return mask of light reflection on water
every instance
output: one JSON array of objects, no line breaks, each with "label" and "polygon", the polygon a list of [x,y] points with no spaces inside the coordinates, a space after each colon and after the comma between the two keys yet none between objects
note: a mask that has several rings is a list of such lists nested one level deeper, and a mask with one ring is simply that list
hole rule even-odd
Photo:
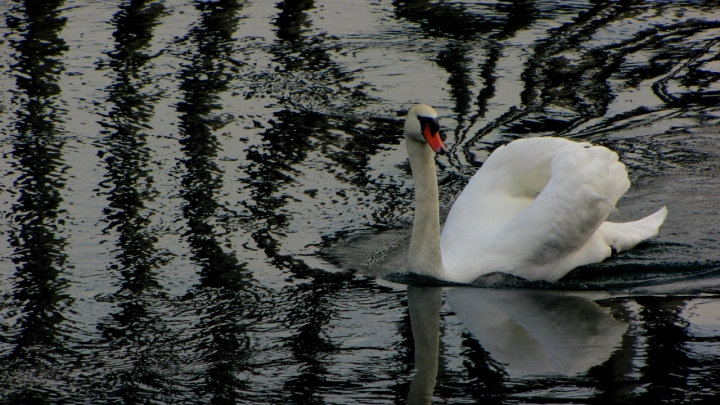
[{"label": "light reflection on water", "polygon": [[[100,2],[29,0],[3,3],[0,90],[0,171],[2,321],[0,325],[0,403],[404,403],[409,400],[451,402],[707,402],[719,394],[718,241],[719,26],[718,1],[650,2],[440,2],[412,1],[338,2],[146,1]],[[442,205],[447,206],[494,147],[521,136],[560,135],[606,145],[620,153],[634,184],[619,204],[615,219],[635,218],[665,204],[671,211],[659,237],[613,260],[573,272],[559,285],[509,290],[409,287],[374,276],[399,269],[412,213],[413,188],[401,138],[403,110],[421,101],[439,109],[451,154],[438,159]],[[428,306],[432,316],[413,310],[413,302]],[[602,290],[587,298],[577,290]]]}]

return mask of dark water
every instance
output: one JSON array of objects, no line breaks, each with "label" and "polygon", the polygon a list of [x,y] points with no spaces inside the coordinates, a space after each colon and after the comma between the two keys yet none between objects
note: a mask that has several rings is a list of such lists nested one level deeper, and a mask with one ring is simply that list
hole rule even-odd
[{"label": "dark water", "polygon": [[[376,404],[433,401],[439,403],[715,403],[720,395],[720,177],[720,1],[509,1],[487,2],[365,1],[5,1],[1,1],[0,75],[0,226],[1,240],[0,403],[251,403]],[[555,134],[606,145],[620,153],[634,185],[618,205],[617,220],[639,218],[666,204],[671,212],[658,237],[612,260],[572,272],[560,285],[515,289],[412,287],[377,277],[397,264],[412,216],[412,184],[402,140],[401,113],[420,101],[438,109],[451,153],[438,159],[442,204],[447,207],[492,149],[515,138]]]}]

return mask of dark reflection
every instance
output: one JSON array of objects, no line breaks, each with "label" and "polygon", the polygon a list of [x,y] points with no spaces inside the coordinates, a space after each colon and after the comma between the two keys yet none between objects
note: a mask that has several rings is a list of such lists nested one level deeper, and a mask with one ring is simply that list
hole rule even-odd
[{"label": "dark reflection", "polygon": [[[708,359],[705,355],[693,351],[693,347],[701,346],[707,343],[707,338],[698,338],[691,333],[687,315],[682,313],[692,305],[693,300],[688,298],[648,296],[610,302],[615,307],[626,313],[628,320],[638,322],[636,326],[637,330],[624,337],[622,346],[605,365],[593,368],[589,374],[595,381],[593,385],[600,391],[597,399],[604,403],[687,403],[692,402],[701,403],[705,400],[713,400],[716,393],[707,390],[703,393],[697,390],[698,382],[705,376],[717,375],[717,367],[704,368]],[[624,306],[628,304],[637,304],[639,308],[634,316],[629,316]],[[716,336],[709,339],[715,342]]]},{"label": "dark reflection", "polygon": [[[288,0],[275,4],[280,12],[274,21],[277,39],[269,49],[273,61],[279,64],[272,73],[268,72],[254,75],[250,91],[246,92],[246,98],[265,97],[265,93],[271,94],[273,98],[278,99],[284,108],[312,111],[334,112],[339,109],[347,112],[354,106],[362,103],[366,96],[360,89],[352,89],[343,85],[354,78],[331,60],[330,51],[339,52],[342,46],[334,42],[337,38],[321,33],[312,32],[308,11],[316,7],[313,0]],[[333,102],[341,94],[347,98],[339,105]]]},{"label": "dark reflection", "polygon": [[118,278],[120,288],[113,294],[102,299],[115,303],[119,310],[100,322],[98,328],[103,338],[101,353],[107,350],[121,357],[123,361],[111,361],[98,367],[107,370],[106,374],[98,375],[92,383],[103,397],[128,403],[140,403],[171,393],[176,382],[166,371],[179,361],[173,347],[177,342],[164,319],[170,302],[157,279],[157,269],[165,263],[162,252],[155,246],[157,239],[150,227],[152,214],[145,205],[157,194],[152,185],[149,163],[153,154],[147,142],[148,123],[153,113],[153,103],[158,99],[146,88],[151,87],[154,79],[147,65],[156,56],[147,54],[153,39],[153,30],[165,12],[164,6],[150,1],[134,0],[122,4],[110,22],[114,25],[115,49],[107,53],[109,59],[100,66],[112,69],[113,83],[106,89],[108,110],[100,123],[105,129],[103,139],[97,143],[99,154],[105,162],[106,176],[100,187],[108,190],[101,193],[110,202],[104,210],[106,226],[104,233],[117,232],[115,260],[108,270]]},{"label": "dark reflection", "polygon": [[438,65],[449,73],[448,83],[455,106],[454,111],[458,113],[458,124],[462,126],[464,118],[469,112],[472,96],[472,89],[475,83],[471,75],[471,69],[467,66],[472,59],[467,56],[472,50],[471,46],[462,42],[476,38],[482,34],[492,30],[496,21],[486,21],[483,16],[468,12],[465,8],[457,4],[440,3],[423,0],[394,1],[396,16],[419,24],[424,31],[433,36],[448,36],[456,41],[449,41],[446,49],[439,52],[436,58]]},{"label": "dark reflection", "polygon": [[476,400],[486,403],[499,403],[510,391],[508,384],[509,380],[503,364],[492,358],[490,353],[488,353],[473,335],[468,332],[463,332],[462,337],[462,344],[463,348],[462,355],[464,359],[463,364],[467,378],[467,384],[463,384],[460,391]]},{"label": "dark reflection", "polygon": [[397,17],[407,19],[419,23],[423,30],[434,36],[445,36],[460,39],[470,39],[482,33],[487,32],[496,27],[498,23],[496,20],[489,20],[480,15],[469,13],[461,4],[431,1],[427,0],[395,0],[393,4],[396,10]]},{"label": "dark reflection", "polygon": [[211,403],[234,403],[248,397],[248,385],[242,374],[252,370],[251,362],[254,346],[248,333],[255,318],[268,316],[265,299],[267,292],[254,281],[245,263],[239,261],[235,252],[224,250],[222,236],[228,232],[226,216],[233,213],[218,201],[223,183],[223,172],[218,165],[217,156],[220,146],[215,132],[227,122],[212,113],[220,109],[219,94],[226,91],[238,70],[233,58],[233,36],[237,27],[243,2],[228,0],[213,1],[195,1],[195,8],[200,14],[199,21],[181,41],[194,47],[180,75],[183,100],[178,103],[182,150],[185,156],[182,162],[185,173],[181,181],[181,195],[184,200],[183,215],[187,222],[186,237],[192,253],[192,259],[199,268],[200,284],[190,289],[182,301],[181,306],[194,325],[188,330],[187,353],[189,362],[194,365],[192,379],[199,385],[193,388],[194,395]]},{"label": "dark reflection", "polygon": [[193,253],[193,259],[200,266],[201,287],[241,287],[250,276],[234,253],[224,251],[218,239],[218,232],[215,228],[223,223],[216,223],[217,218],[231,213],[217,201],[217,194],[223,186],[223,175],[216,161],[220,146],[215,132],[226,124],[222,117],[212,114],[221,108],[217,101],[221,92],[225,91],[237,70],[232,60],[233,34],[240,18],[238,14],[243,2],[229,1],[197,1],[196,8],[201,13],[200,22],[185,39],[196,47],[189,65],[180,72],[182,81],[180,87],[184,93],[184,97],[177,107],[180,117],[181,144],[185,157],[182,161],[186,173],[183,177],[181,194],[185,201],[183,213],[188,225],[187,237]]},{"label": "dark reflection", "polygon": [[[412,340],[414,344],[414,363],[415,373],[410,384],[407,399],[407,404],[430,404],[434,395],[443,399],[453,398],[465,394],[476,400],[496,402],[504,397],[510,391],[506,387],[507,375],[502,364],[498,363],[469,333],[464,333],[462,342],[463,348],[462,354],[466,375],[461,385],[449,379],[449,375],[443,375],[439,384],[440,373],[447,374],[440,368],[440,311],[444,290],[440,287],[418,286],[409,285],[408,290],[408,305],[412,329]],[[475,320],[479,322],[485,322],[489,319],[484,318]]]},{"label": "dark reflection", "polygon": [[302,261],[280,253],[280,243],[275,235],[279,233],[289,225],[291,218],[281,210],[292,197],[286,194],[277,195],[277,191],[290,183],[294,183],[295,166],[304,161],[314,148],[310,135],[319,136],[328,130],[327,117],[313,113],[299,113],[285,110],[276,113],[271,123],[273,127],[262,133],[264,148],[249,148],[247,155],[248,164],[245,170],[248,176],[241,180],[251,189],[252,200],[242,203],[255,221],[262,220],[262,225],[252,235],[258,247],[264,250],[276,268],[288,269],[302,276],[312,273],[311,269]]},{"label": "dark reflection", "polygon": [[311,25],[306,12],[314,7],[314,0],[288,0],[277,3],[277,7],[280,11],[273,24],[277,27],[276,35],[279,40],[273,50],[276,60],[282,63],[286,70],[291,71],[303,68],[312,71],[319,71],[336,76],[341,74],[340,70],[335,66],[324,48],[324,36],[307,35]]},{"label": "dark reflection", "polygon": [[[276,4],[279,11],[275,21],[277,39],[269,49],[278,65],[274,73],[256,77],[248,98],[270,91],[281,105],[268,122],[269,128],[258,134],[263,142],[248,149],[242,182],[250,197],[242,204],[250,215],[244,224],[258,247],[263,251],[274,268],[286,272],[292,284],[284,287],[279,297],[278,307],[284,310],[277,321],[291,333],[282,343],[294,362],[293,372],[285,381],[280,394],[287,403],[325,403],[322,393],[332,389],[361,388],[361,384],[330,374],[329,367],[340,350],[340,344],[329,337],[329,330],[341,311],[342,299],[357,290],[365,294],[385,290],[362,278],[358,279],[350,272],[334,273],[312,267],[296,256],[284,253],[282,245],[288,227],[304,213],[294,213],[285,207],[296,202],[297,194],[292,189],[302,184],[297,178],[305,165],[331,173],[341,182],[358,185],[371,184],[373,180],[367,175],[368,163],[372,156],[383,148],[382,143],[398,143],[397,125],[379,121],[367,123],[352,117],[352,108],[362,104],[365,97],[360,89],[347,89],[342,83],[353,78],[333,61],[328,51],[340,49],[325,35],[311,35],[312,27],[307,12],[315,6],[313,1],[286,1]],[[339,190],[329,199],[312,183],[301,196],[322,206],[349,201],[352,190]],[[329,106],[328,101],[348,96],[340,106]],[[348,114],[332,115],[327,112],[339,110]]]},{"label": "dark reflection", "polygon": [[57,97],[62,93],[57,81],[64,67],[61,59],[68,47],[59,34],[67,21],[60,14],[65,1],[27,1],[17,4],[5,17],[6,25],[14,32],[9,41],[14,51],[11,71],[15,79],[13,104],[16,109],[15,118],[10,131],[12,165],[16,175],[12,190],[16,197],[9,214],[9,242],[13,249],[12,261],[16,266],[14,275],[10,278],[12,289],[3,306],[8,325],[1,329],[2,349],[0,362],[5,371],[0,384],[1,398],[11,403],[39,403],[47,401],[58,401],[64,395],[58,387],[67,379],[68,367],[65,356],[71,355],[67,343],[69,329],[64,315],[73,301],[67,293],[65,239],[61,232],[66,220],[61,191],[65,184],[64,173],[68,168],[63,159],[62,151],[65,144],[60,117],[62,109]]},{"label": "dark reflection", "polygon": [[[398,339],[391,347],[393,351],[393,361],[397,366],[389,371],[390,378],[395,382],[389,387],[392,392],[395,403],[404,403],[407,399],[414,369],[414,357],[415,351],[412,330],[412,324],[410,318],[409,309],[407,306],[407,300],[399,302],[405,309],[400,319],[396,322],[397,330],[396,334]],[[407,297],[406,292],[402,296]]]},{"label": "dark reflection", "polygon": [[633,375],[635,363],[638,356],[638,349],[641,345],[635,330],[635,322],[637,321],[627,307],[628,301],[621,299],[603,300],[602,305],[610,310],[614,317],[622,322],[626,322],[630,325],[627,333],[623,335],[619,348],[613,353],[607,361],[590,369],[587,374],[591,379],[588,385],[594,387],[599,392],[595,399],[600,403],[633,403],[636,390],[644,384],[636,380]]},{"label": "dark reflection", "polygon": [[341,381],[333,381],[328,376],[328,364],[330,357],[338,352],[340,346],[326,335],[330,321],[339,313],[335,300],[339,299],[343,285],[336,280],[329,280],[323,276],[313,282],[303,283],[284,289],[283,294],[288,299],[280,301],[288,307],[288,312],[283,321],[284,325],[290,329],[292,334],[285,343],[294,359],[300,363],[295,375],[290,376],[284,383],[285,396],[289,403],[325,403],[320,393],[333,388],[340,388],[345,384]]},{"label": "dark reflection", "polygon": [[428,35],[452,38],[445,50],[440,51],[436,58],[438,65],[449,73],[448,83],[455,106],[454,111],[458,113],[458,124],[462,126],[464,118],[469,112],[474,84],[469,63],[473,60],[467,55],[472,51],[473,47],[466,43],[490,31],[497,26],[498,21],[491,16],[487,19],[483,16],[470,12],[458,4],[420,0],[394,1],[396,16],[417,23]]},{"label": "dark reflection", "polygon": [[[696,351],[699,346],[712,350],[716,337],[695,337],[690,330],[686,310],[690,305],[686,298],[662,297],[616,298],[593,301],[608,294],[568,293],[548,291],[457,288],[448,291],[447,300],[463,324],[473,334],[465,333],[462,337],[464,375],[438,370],[439,337],[438,319],[442,296],[441,288],[410,286],[407,291],[415,348],[415,375],[411,385],[408,403],[430,403],[433,396],[443,399],[469,397],[484,402],[501,403],[511,398],[522,402],[537,400],[538,391],[590,388],[596,393],[592,397],[582,396],[592,403],[683,402],[708,400],[715,395],[708,390],[703,393],[698,392],[698,385],[707,383],[718,372],[707,356]],[[638,306],[635,316],[629,309]]]},{"label": "dark reflection", "polygon": [[[457,144],[473,143],[492,126],[487,126],[476,134],[468,134],[469,129],[478,121],[484,119],[488,111],[490,102],[495,96],[498,79],[497,66],[502,57],[507,57],[504,53],[506,46],[506,41],[512,38],[533,24],[539,16],[533,0],[518,0],[498,4],[497,11],[504,19],[498,30],[494,31],[487,36],[487,42],[482,46],[485,51],[485,60],[481,63],[479,75],[482,79],[482,87],[478,92],[476,99],[477,111],[468,120],[468,125],[463,129],[462,114],[459,118],[459,125],[456,131]],[[464,153],[466,161],[475,164],[476,160],[468,147],[461,147],[460,149]],[[468,136],[472,137],[471,141],[467,141]]]},{"label": "dark reflection", "polygon": [[107,174],[100,186],[109,189],[101,194],[107,196],[110,205],[103,210],[108,224],[104,231],[116,230],[118,234],[117,264],[112,265],[112,269],[119,272],[122,277],[121,291],[136,294],[159,287],[155,272],[161,261],[155,244],[157,237],[151,234],[148,228],[151,221],[145,202],[150,201],[157,192],[153,188],[149,165],[152,153],[147,143],[148,122],[151,118],[156,97],[145,88],[154,81],[146,64],[156,56],[145,54],[153,38],[153,29],[165,11],[163,5],[149,1],[133,0],[124,3],[112,19],[116,29],[113,35],[116,40],[115,50],[108,52],[109,60],[106,64],[113,70],[114,83],[107,88],[109,110],[100,124],[106,129],[106,135],[98,144],[101,149],[98,154],[104,159]]},{"label": "dark reflection", "polygon": [[506,0],[497,4],[497,12],[504,16],[504,20],[498,30],[491,35],[492,39],[499,41],[508,39],[514,37],[518,32],[531,26],[536,20],[538,16],[538,9],[534,0]]},{"label": "dark reflection", "polygon": [[[703,41],[696,42],[687,40],[699,32],[717,27],[720,22],[714,21],[691,20],[669,25],[655,25],[650,29],[640,30],[631,37],[620,42],[603,44],[596,47],[588,47],[584,40],[593,33],[631,17],[636,17],[647,12],[643,2],[628,1],[615,3],[598,3],[572,21],[553,31],[548,38],[538,42],[523,76],[525,87],[522,96],[525,107],[537,111],[555,105],[570,109],[578,115],[574,117],[553,117],[553,113],[544,109],[545,118],[534,115],[528,120],[518,122],[509,130],[514,133],[562,132],[582,123],[589,117],[605,116],[609,105],[615,98],[610,78],[620,78],[625,85],[635,87],[645,80],[654,80],[653,89],[658,97],[667,104],[661,108],[711,105],[718,95],[707,88],[719,78],[717,72],[704,70],[710,43]],[[643,62],[625,66],[627,59],[633,55],[643,53],[649,54]],[[639,108],[615,118],[626,119],[626,114],[633,116],[649,114],[649,109]],[[675,80],[685,91],[675,94],[668,90],[668,84]],[[570,59],[566,55],[575,52],[576,58]]]},{"label": "dark reflection", "polygon": [[[251,191],[252,201],[245,201],[243,205],[257,222],[258,218],[265,223],[253,233],[253,238],[278,268],[290,268],[294,273],[311,271],[304,262],[279,253],[280,243],[274,235],[288,226],[291,218],[281,210],[292,197],[286,194],[277,195],[279,190],[295,181],[296,166],[303,162],[316,147],[313,138],[321,137],[330,127],[329,118],[319,113],[305,111],[300,112],[284,109],[274,113],[270,128],[261,134],[264,142],[261,147],[252,147],[248,150],[245,170],[247,177],[242,180]],[[315,71],[315,81],[319,84],[325,84],[340,72],[335,69],[328,69],[329,59],[321,46],[322,38],[314,42],[302,33],[310,26],[306,12],[313,7],[314,1],[287,1],[276,4],[280,12],[275,20],[277,41],[273,44],[271,52],[282,65],[284,74],[273,78],[281,80],[291,90],[289,95],[280,97],[281,101],[292,106],[297,95],[292,95],[301,89],[292,89],[296,72]],[[321,93],[333,91],[327,86]]]},{"label": "dark reflection", "polygon": [[645,329],[643,335],[646,340],[646,363],[640,370],[642,374],[639,381],[645,384],[645,392],[639,395],[636,399],[640,402],[646,403],[664,401],[679,403],[692,401],[693,397],[687,394],[691,383],[688,377],[699,364],[689,353],[687,344],[690,339],[687,329],[688,324],[680,315],[685,303],[683,299],[658,299],[650,297],[635,299],[643,308],[639,313]]},{"label": "dark reflection", "polygon": [[[255,222],[252,235],[258,247],[262,249],[276,268],[287,271],[298,280],[311,279],[285,288],[281,296],[281,306],[289,309],[282,323],[292,330],[297,325],[302,325],[287,343],[296,360],[302,363],[298,376],[289,380],[285,385],[293,401],[320,401],[317,392],[338,383],[327,381],[324,357],[338,351],[337,344],[326,337],[326,328],[338,312],[336,301],[350,290],[358,288],[371,294],[378,287],[362,279],[357,279],[350,273],[330,273],[320,269],[312,268],[298,258],[282,253],[281,237],[294,218],[280,209],[289,202],[293,202],[293,197],[278,191],[295,183],[295,168],[316,151],[327,151],[329,157],[346,171],[337,170],[336,176],[344,181],[356,184],[366,184],[373,182],[363,172],[371,155],[381,147],[365,139],[374,136],[382,140],[395,136],[382,122],[373,125],[364,136],[357,131],[358,122],[333,120],[321,114],[304,112],[300,113],[284,110],[275,114],[271,123],[272,127],[262,133],[263,149],[252,148],[248,151],[245,183],[251,190],[252,199],[245,202],[245,206],[250,212]],[[339,125],[344,127],[352,134],[357,134],[358,141],[346,142],[338,149],[330,146],[341,142],[330,132]],[[316,198],[313,192],[306,192],[307,198]]]},{"label": "dark reflection", "polygon": [[440,309],[442,302],[442,287],[430,287],[408,286],[408,305],[414,343],[414,354],[415,374],[410,385],[408,397],[408,404],[431,404],[438,373],[440,333],[439,329]]},{"label": "dark reflection", "polygon": [[470,70],[467,65],[472,60],[467,55],[471,50],[471,46],[456,44],[451,44],[448,48],[440,52],[437,57],[437,64],[451,74],[448,80],[451,90],[450,92],[454,100],[455,106],[454,110],[461,118],[467,115],[471,107],[472,89],[474,82],[469,74]]},{"label": "dark reflection", "polygon": [[[606,81],[612,70],[601,68],[607,66],[609,54],[598,49],[584,49],[582,40],[600,28],[616,21],[643,13],[644,9],[633,7],[633,1],[609,4],[604,2],[593,3],[592,8],[580,14],[571,23],[567,23],[552,32],[548,38],[541,41],[535,46],[533,54],[523,75],[525,87],[522,94],[522,101],[526,106],[552,103],[577,110],[583,116],[596,116],[604,114],[610,99],[609,88]],[[570,61],[563,54],[571,50],[582,52],[583,58],[577,61]],[[592,77],[584,76],[591,71]],[[537,133],[542,127],[531,131]]]},{"label": "dark reflection", "polygon": [[[720,27],[720,21],[698,21],[691,24],[681,24],[665,27],[644,42],[651,42],[654,47],[662,51],[650,58],[647,65],[636,70],[632,69],[627,72],[627,79],[636,83],[650,75],[655,77],[664,76],[659,80],[655,81],[653,88],[655,94],[671,108],[703,107],[716,107],[720,102],[720,91],[716,90],[716,84],[720,78],[720,72],[713,66],[719,58],[711,48],[720,40],[719,36],[703,41],[697,41],[689,48],[687,43],[677,43],[676,34],[689,39],[696,34],[711,29],[716,29]],[[678,60],[682,63],[678,70]],[[673,86],[677,90],[670,90]]]},{"label": "dark reflection", "polygon": [[[319,391],[343,385],[328,378],[328,358],[337,352],[339,346],[329,338],[326,330],[338,311],[336,300],[345,283],[354,277],[348,273],[333,274],[311,268],[302,260],[281,252],[281,242],[278,237],[290,224],[292,218],[281,210],[293,197],[278,191],[295,182],[296,167],[317,149],[316,139],[326,137],[331,126],[329,117],[315,112],[296,112],[285,109],[274,114],[270,128],[263,133],[263,148],[248,150],[247,185],[251,190],[252,201],[246,201],[245,206],[260,225],[252,234],[257,246],[262,249],[276,268],[288,271],[297,278],[311,280],[284,287],[279,304],[286,310],[279,322],[292,333],[283,344],[299,365],[283,384],[283,398],[289,403],[325,403]],[[270,50],[282,67],[282,72],[276,77],[286,85],[278,99],[289,108],[305,105],[305,97],[309,96],[313,108],[316,99],[329,96],[336,91],[334,83],[344,75],[332,62],[326,52],[323,36],[307,36],[303,32],[311,26],[306,12],[314,6],[314,1],[284,1],[276,5],[280,11],[275,21],[277,40]]]},{"label": "dark reflection", "polygon": [[[439,401],[449,403],[630,403],[643,402],[712,403],[720,390],[716,309],[718,280],[716,194],[718,111],[718,1],[467,2],[437,1],[349,2],[290,1],[255,2],[128,0],[121,2],[7,2],[4,78],[0,77],[2,175],[0,232],[13,244],[0,251],[5,278],[0,335],[0,403],[394,403]],[[667,230],[629,255],[579,270],[558,284],[511,284],[544,291],[478,291],[465,309],[439,310],[440,290],[410,287],[407,314],[402,285],[372,279],[405,242],[402,228],[412,220],[412,187],[401,144],[406,80],[439,80],[443,89],[433,97],[453,113],[453,154],[439,158],[444,203],[449,202],[490,150],[512,138],[562,134],[612,146],[627,163],[638,197],[673,198]],[[160,120],[182,141],[175,170],[165,173],[152,162],[173,153],[153,150]],[[62,208],[84,198],[105,205],[102,222],[71,220]],[[629,298],[590,299],[568,296],[574,289],[623,291]],[[70,177],[76,185],[102,177],[99,196],[62,187]],[[103,132],[98,135],[82,131],[93,110],[99,113]],[[334,261],[365,272],[344,271],[313,256],[316,247]],[[62,161],[71,156],[101,156],[82,165]],[[165,287],[192,278],[177,298]],[[234,115],[252,124],[244,131],[230,128]],[[426,65],[414,72],[404,71],[406,57]],[[75,315],[71,303],[99,298]],[[178,109],[160,118],[156,113],[169,104]],[[96,247],[98,232],[111,242]],[[684,296],[637,296],[682,292]]]},{"label": "dark reflection", "polygon": [[472,289],[454,289],[449,292],[448,301],[459,317],[493,359],[506,365],[506,370],[513,373],[538,374],[554,373],[570,376],[586,372],[592,367],[604,363],[618,347],[628,327],[627,323],[615,320],[609,312],[590,299],[580,296],[547,291]]},{"label": "dark reflection", "polygon": [[[419,24],[424,31],[433,36],[444,36],[450,38],[444,50],[440,51],[436,58],[438,65],[449,73],[448,83],[456,114],[455,140],[451,148],[450,163],[456,165],[454,155],[459,152],[464,153],[466,162],[475,163],[475,157],[465,145],[469,129],[487,113],[489,101],[495,96],[495,88],[497,80],[497,65],[503,55],[505,41],[533,23],[538,15],[532,1],[527,0],[498,3],[492,6],[484,6],[485,13],[472,12],[457,4],[420,1],[394,1],[397,16]],[[481,56],[485,59],[479,66],[479,76],[482,80],[482,86],[474,97],[474,89],[475,85],[474,72],[476,68],[470,55],[479,48],[485,51]],[[473,97],[478,110],[471,115]],[[458,190],[452,189],[450,193],[455,194]],[[478,140],[476,135],[471,142]]]}]

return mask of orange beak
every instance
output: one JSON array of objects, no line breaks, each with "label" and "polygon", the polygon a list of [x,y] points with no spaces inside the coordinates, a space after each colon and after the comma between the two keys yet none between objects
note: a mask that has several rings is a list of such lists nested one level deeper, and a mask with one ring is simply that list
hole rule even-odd
[{"label": "orange beak", "polygon": [[432,149],[437,153],[441,155],[447,153],[447,147],[443,142],[441,138],[439,130],[433,128],[429,123],[424,125],[423,132],[424,137]]}]

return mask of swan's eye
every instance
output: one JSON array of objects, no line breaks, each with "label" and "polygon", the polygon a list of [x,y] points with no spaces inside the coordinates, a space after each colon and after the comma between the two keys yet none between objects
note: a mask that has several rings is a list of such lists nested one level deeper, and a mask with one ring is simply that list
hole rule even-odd
[{"label": "swan's eye", "polygon": [[439,133],[440,127],[437,117],[432,117],[418,116],[418,120],[420,121],[422,130],[424,131],[428,128],[433,137],[434,136]]}]

